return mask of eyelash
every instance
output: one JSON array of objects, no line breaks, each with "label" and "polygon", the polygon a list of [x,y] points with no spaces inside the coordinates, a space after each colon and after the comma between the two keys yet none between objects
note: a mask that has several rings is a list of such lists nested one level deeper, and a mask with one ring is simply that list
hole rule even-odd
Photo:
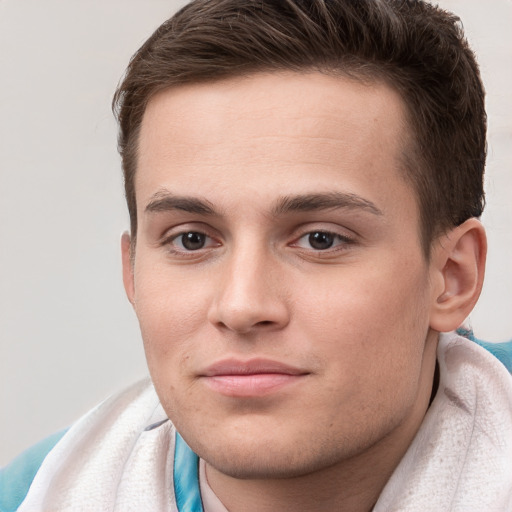
[{"label": "eyelash", "polygon": [[[288,246],[319,255],[331,255],[336,252],[347,250],[348,246],[353,245],[356,241],[351,237],[323,229],[314,229],[303,233]],[[184,230],[165,238],[161,244],[172,254],[187,257],[192,257],[197,256],[212,248],[218,247],[222,244],[217,241],[204,230],[194,230]],[[183,237],[186,235],[197,235],[205,237],[205,244],[209,239],[210,243],[206,246],[203,246],[196,249],[187,249],[183,244]],[[327,247],[322,249],[311,247],[312,243],[311,236],[318,235],[332,239],[331,244]],[[299,242],[307,237],[310,247],[302,247]],[[173,244],[180,239],[182,247],[178,248]]]},{"label": "eyelash", "polygon": [[[203,230],[194,230],[185,230],[178,233],[173,234],[162,241],[161,245],[167,248],[170,253],[182,256],[195,256],[197,255],[206,249],[206,250],[216,246],[221,246],[220,242],[215,242],[215,238],[211,236]],[[173,245],[175,241],[181,238],[183,246],[183,236],[193,234],[203,236],[211,241],[214,241],[214,243],[208,247],[202,247],[195,250],[187,250],[185,247],[181,248],[177,248]]]},{"label": "eyelash", "polygon": [[346,250],[348,246],[354,244],[355,240],[349,236],[340,234],[332,231],[321,229],[311,230],[301,235],[291,246],[302,248],[299,244],[300,241],[307,238],[311,247],[313,240],[310,239],[314,235],[319,235],[331,238],[331,245],[323,249],[316,248],[303,248],[309,251],[312,250],[315,254],[319,253],[330,254],[342,250]]}]

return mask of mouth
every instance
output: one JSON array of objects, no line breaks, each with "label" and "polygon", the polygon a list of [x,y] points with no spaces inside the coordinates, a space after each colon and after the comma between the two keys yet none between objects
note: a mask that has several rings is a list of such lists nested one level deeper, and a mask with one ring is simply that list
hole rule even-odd
[{"label": "mouth", "polygon": [[263,359],[254,359],[247,361],[228,359],[215,363],[208,368],[199,376],[211,390],[225,396],[242,398],[259,397],[274,393],[300,381],[310,373],[302,369],[271,360]]}]

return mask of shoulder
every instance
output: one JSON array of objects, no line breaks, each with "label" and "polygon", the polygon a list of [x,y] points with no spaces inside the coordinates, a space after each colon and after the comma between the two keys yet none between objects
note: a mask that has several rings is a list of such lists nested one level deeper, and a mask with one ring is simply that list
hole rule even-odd
[{"label": "shoulder", "polygon": [[[52,457],[61,446],[66,443],[71,433],[84,422],[90,426],[87,419],[92,415],[102,415],[111,418],[119,416],[126,409],[130,409],[130,405],[141,395],[147,394],[152,390],[147,378],[118,393],[113,395],[75,422],[71,428],[56,433],[44,439],[21,454],[8,465],[0,469],[0,512],[12,512],[17,510],[30,493]],[[150,398],[150,410],[154,409],[153,402],[158,400]],[[72,446],[69,451],[74,451]]]},{"label": "shoulder", "polygon": [[28,492],[34,478],[47,455],[64,435],[67,430],[63,430],[52,435],[44,439],[21,454],[17,457],[8,465],[0,469],[0,512],[11,512],[16,511]]},{"label": "shoulder", "polygon": [[512,339],[505,342],[497,343],[489,342],[476,338],[472,330],[464,328],[457,329],[457,334],[458,334],[472,341],[486,350],[494,356],[507,368],[508,372],[512,374]]}]

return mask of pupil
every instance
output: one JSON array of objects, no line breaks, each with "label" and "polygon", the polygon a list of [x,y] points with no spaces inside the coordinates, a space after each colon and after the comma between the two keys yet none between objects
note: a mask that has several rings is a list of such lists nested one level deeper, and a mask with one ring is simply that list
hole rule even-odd
[{"label": "pupil", "polygon": [[197,250],[203,248],[205,243],[205,235],[201,233],[195,232],[189,232],[182,235],[182,243],[185,248],[189,250]]},{"label": "pupil", "polygon": [[314,249],[323,250],[330,248],[333,245],[334,239],[332,234],[323,232],[314,232],[309,235],[309,243]]}]

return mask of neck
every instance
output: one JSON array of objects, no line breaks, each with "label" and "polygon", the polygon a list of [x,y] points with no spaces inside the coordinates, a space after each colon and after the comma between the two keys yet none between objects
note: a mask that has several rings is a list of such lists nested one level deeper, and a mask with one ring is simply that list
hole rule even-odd
[{"label": "neck", "polygon": [[224,474],[206,463],[206,473],[209,485],[230,512],[263,512],[307,510],[313,512],[340,510],[347,512],[368,512],[372,510],[389,478],[407,450],[418,430],[431,400],[435,369],[435,353],[437,345],[437,333],[430,333],[425,346],[424,362],[419,382],[417,399],[409,416],[386,436],[372,446],[352,457],[320,470],[292,478],[266,479],[239,479]]}]

